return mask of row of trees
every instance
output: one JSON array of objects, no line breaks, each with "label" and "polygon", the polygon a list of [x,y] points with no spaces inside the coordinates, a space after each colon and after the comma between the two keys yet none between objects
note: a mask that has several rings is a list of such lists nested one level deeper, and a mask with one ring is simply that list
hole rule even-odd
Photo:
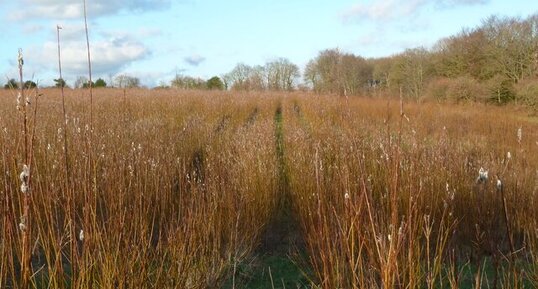
[{"label": "row of trees", "polygon": [[[367,59],[350,53],[344,53],[335,48],[322,51],[306,65],[303,75],[304,86],[316,92],[343,95],[362,95],[383,92],[391,94],[402,94],[406,97],[416,99],[428,97],[443,100],[477,100],[501,103],[512,101],[538,107],[538,13],[525,19],[493,16],[487,19],[477,28],[464,30],[456,35],[442,39],[431,49],[421,48],[409,49],[401,53],[388,57]],[[230,72],[223,76],[225,87],[229,89],[250,90],[291,90],[298,87],[299,68],[287,59],[281,58],[267,63],[263,66],[251,66],[240,63]]]},{"label": "row of trees", "polygon": [[[110,85],[104,80],[101,78],[91,82],[92,87],[98,88],[107,87],[129,88],[133,88],[140,87],[140,79],[138,78],[126,75],[118,75],[112,80]],[[89,87],[90,83],[89,79],[83,76],[79,76],[75,81],[73,85],[74,88],[85,88]],[[15,89],[19,88],[19,82],[14,79],[9,79],[4,86],[5,89]],[[54,87],[70,87],[65,80],[60,78],[61,79],[54,79]],[[37,87],[37,83],[33,81],[29,80],[23,84],[24,88],[28,89]]]},{"label": "row of trees", "polygon": [[265,90],[288,91],[295,89],[297,84],[297,80],[301,74],[298,66],[292,63],[288,59],[280,58],[275,60],[267,62],[265,65],[251,66],[241,63],[236,66],[233,70],[223,76],[224,85],[227,89],[246,90]]},{"label": "row of trees", "polygon": [[363,88],[367,86],[367,84],[372,83],[372,78],[373,66],[366,60],[362,57],[347,53],[341,53],[337,48],[320,52],[318,56],[309,62],[306,67],[304,73],[304,79],[311,86],[313,90],[319,93],[336,93],[342,95],[354,95],[363,92]]},{"label": "row of trees", "polygon": [[[416,99],[427,97],[444,100],[486,100],[502,103],[510,101],[523,102],[531,106],[538,106],[538,13],[525,19],[517,18],[503,18],[494,16],[487,19],[477,28],[464,30],[456,35],[442,39],[431,49],[421,48],[409,49],[401,53],[388,57],[368,59],[349,53],[344,53],[335,48],[322,51],[305,66],[301,84],[299,67],[285,58],[279,58],[268,62],[264,65],[251,66],[241,63],[235,66],[229,73],[206,80],[194,77],[177,75],[170,83],[171,87],[182,89],[205,89],[264,90],[287,91],[305,87],[316,92],[343,95],[360,95],[384,92],[388,94],[402,94],[406,97]],[[125,75],[120,75],[110,80],[112,87],[139,87],[141,82],[138,78]],[[89,84],[86,78],[80,76],[74,84],[75,87],[85,87]],[[107,83],[99,78],[92,86],[99,87],[106,87]],[[19,84],[14,80],[9,80],[5,88],[16,88]],[[56,86],[65,85],[64,81],[56,80]],[[34,82],[28,82],[24,85],[29,87],[36,86]]]},{"label": "row of trees", "polygon": [[[176,75],[174,79],[171,82],[171,87],[181,89],[198,89],[221,90],[225,90],[225,85],[219,77],[215,76],[207,80],[202,79],[188,76]],[[162,88],[166,87],[165,85],[161,85]]]},{"label": "row of trees", "polygon": [[342,95],[360,95],[384,92],[388,94],[402,94],[406,97],[415,99],[428,98],[458,101],[474,100],[495,102],[500,104],[513,101],[538,108],[538,14],[525,19],[511,18],[491,17],[483,21],[482,25],[473,29],[466,29],[456,35],[442,39],[431,49],[420,48],[410,49],[389,57],[367,59],[348,53],[343,53],[336,49],[324,50],[308,63],[304,71],[303,78],[308,87],[319,93],[330,93]]},{"label": "row of trees", "polygon": [[[79,76],[74,83],[74,87],[77,88],[87,88],[90,86],[90,82],[88,78],[83,76]],[[101,77],[94,82],[92,81],[91,83],[92,87],[107,87],[107,83]],[[58,86],[60,85],[55,85]]]},{"label": "row of trees", "polygon": [[[5,89],[18,89],[19,87],[19,82],[18,82],[14,79],[9,79],[5,85],[4,86]],[[37,87],[37,83],[33,82],[35,81],[27,80],[29,81],[24,82],[23,86],[25,89],[29,89]]]},{"label": "row of trees", "polygon": [[367,61],[373,66],[372,79],[378,80],[384,89],[395,92],[401,88],[405,95],[412,98],[430,97],[439,99],[466,100],[486,100],[502,103],[510,101],[524,102],[530,105],[536,105],[538,90],[538,13],[526,19],[491,17],[483,21],[482,25],[474,29],[466,29],[456,35],[441,40],[430,50],[422,48],[410,49],[400,54],[385,58],[373,59]]}]

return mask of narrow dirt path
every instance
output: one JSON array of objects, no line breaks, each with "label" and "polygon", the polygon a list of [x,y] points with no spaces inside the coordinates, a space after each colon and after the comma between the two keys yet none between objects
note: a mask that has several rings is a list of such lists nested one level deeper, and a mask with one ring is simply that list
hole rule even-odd
[{"label": "narrow dirt path", "polygon": [[[284,117],[281,102],[277,108],[274,116],[275,150],[277,155],[278,181],[278,198],[276,207],[261,237],[261,242],[249,264],[243,264],[238,277],[243,281],[235,288],[263,289],[295,288],[308,288],[308,282],[301,270],[294,262],[293,257],[303,252],[303,243],[299,225],[293,210],[293,202],[290,190],[289,176],[285,158],[284,133]],[[230,285],[224,288],[232,288]]]}]

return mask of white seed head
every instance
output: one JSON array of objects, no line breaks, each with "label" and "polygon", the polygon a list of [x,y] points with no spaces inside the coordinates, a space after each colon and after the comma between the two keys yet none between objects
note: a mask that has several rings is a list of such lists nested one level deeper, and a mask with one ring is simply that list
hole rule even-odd
[{"label": "white seed head", "polygon": [[21,216],[21,220],[19,224],[19,229],[24,232],[24,230],[25,232],[27,228],[26,223],[26,218],[23,216]]},{"label": "white seed head", "polygon": [[507,154],[507,159],[511,159],[512,156],[510,151],[508,151]]},{"label": "white seed head", "polygon": [[23,183],[27,182],[29,175],[29,169],[27,165],[25,165],[27,164],[23,165],[23,169],[20,175],[20,179]]},{"label": "white seed head", "polygon": [[84,240],[84,231],[81,229],[79,233],[79,240],[82,241]]},{"label": "white seed head", "polygon": [[485,170],[482,166],[479,171],[479,175],[477,179],[477,182],[484,182],[488,180],[488,172],[489,171]]},{"label": "white seed head", "polygon": [[496,186],[498,190],[501,190],[503,185],[501,180],[499,179],[497,179],[497,181]]},{"label": "white seed head", "polygon": [[22,183],[20,188],[22,193],[25,194],[27,194],[29,192],[29,188],[27,184],[26,183]]},{"label": "white seed head", "polygon": [[22,110],[22,106],[21,104],[22,100],[22,96],[20,92],[18,92],[16,101],[17,103],[16,108],[18,108],[16,109],[20,111]]},{"label": "white seed head", "polygon": [[20,175],[19,176],[21,182],[21,186],[20,188],[22,193],[25,194],[29,193],[29,187],[28,180],[29,182],[30,171],[27,165],[23,165],[23,169]]},{"label": "white seed head", "polygon": [[344,198],[347,199],[345,200],[350,199],[350,197],[349,193],[346,192],[344,196]]},{"label": "white seed head", "polygon": [[18,63],[19,67],[22,67],[24,63],[22,51],[22,49],[19,49],[18,52]]}]

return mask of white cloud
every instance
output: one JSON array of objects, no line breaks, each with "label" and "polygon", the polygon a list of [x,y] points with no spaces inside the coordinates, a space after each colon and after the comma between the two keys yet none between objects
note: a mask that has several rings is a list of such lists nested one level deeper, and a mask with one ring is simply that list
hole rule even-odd
[{"label": "white cloud", "polygon": [[[90,44],[91,49],[92,71],[97,75],[114,74],[123,69],[133,62],[142,59],[148,55],[149,51],[144,45],[139,42],[124,38],[117,38],[97,41]],[[62,68],[66,74],[79,75],[87,73],[87,50],[85,41],[67,41],[62,43]],[[57,42],[46,42],[41,49],[32,49],[28,55],[28,62],[36,63],[44,69],[55,69],[57,62]]]},{"label": "white cloud", "polygon": [[366,4],[361,3],[354,5],[341,13],[341,18],[345,21],[356,20],[360,21],[365,20],[370,20],[378,22],[397,20],[401,18],[413,16],[420,12],[425,6],[432,4],[439,8],[450,8],[458,6],[466,6],[486,3],[490,0],[409,0],[405,1],[393,0],[375,0]]},{"label": "white cloud", "polygon": [[424,4],[425,0],[412,0],[408,1],[388,0],[377,0],[368,4],[357,4],[342,13],[343,20],[348,21],[354,19],[359,20],[363,20],[386,21],[395,19],[413,14],[418,8]]},{"label": "white cloud", "polygon": [[207,59],[206,58],[197,54],[193,54],[193,55],[186,57],[184,59],[185,62],[192,66],[198,66],[203,62]]},{"label": "white cloud", "polygon": [[464,6],[481,5],[486,4],[491,0],[436,0],[435,3],[438,8],[447,9],[459,6]]},{"label": "white cloud", "polygon": [[[79,18],[83,16],[83,2],[70,0],[20,0],[20,9],[16,9],[11,13],[10,18],[14,20],[22,20],[30,18],[41,18],[68,19]],[[134,12],[142,11],[155,10],[167,8],[170,4],[171,0],[93,0],[87,2],[87,8],[88,16],[93,19],[101,16],[115,14],[124,11]]]},{"label": "white cloud", "polygon": [[485,4],[490,1],[488,0],[436,0],[437,3],[449,6],[466,5]]}]

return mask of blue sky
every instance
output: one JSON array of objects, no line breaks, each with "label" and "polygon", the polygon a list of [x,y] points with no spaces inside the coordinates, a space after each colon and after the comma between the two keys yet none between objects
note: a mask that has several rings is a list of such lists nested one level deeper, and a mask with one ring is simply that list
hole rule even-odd
[{"label": "blue sky", "polygon": [[[475,27],[491,15],[525,17],[538,12],[538,2],[527,0],[367,0],[262,0],[258,1],[238,0],[228,1],[199,0],[87,0],[94,75],[107,80],[120,73],[139,77],[147,87],[170,81],[176,73],[206,78],[227,73],[239,62],[257,66],[278,57],[287,58],[302,67],[322,49],[335,48],[366,57],[388,56],[410,48],[422,46],[429,48],[439,39],[455,34],[465,28]],[[62,26],[61,34],[64,77],[70,85],[79,76],[87,74],[82,0],[0,0],[0,25],[4,28],[0,36],[0,83],[5,83],[6,78],[15,78],[17,50],[22,47],[25,57],[25,77],[49,86],[57,75],[56,25]]]}]

